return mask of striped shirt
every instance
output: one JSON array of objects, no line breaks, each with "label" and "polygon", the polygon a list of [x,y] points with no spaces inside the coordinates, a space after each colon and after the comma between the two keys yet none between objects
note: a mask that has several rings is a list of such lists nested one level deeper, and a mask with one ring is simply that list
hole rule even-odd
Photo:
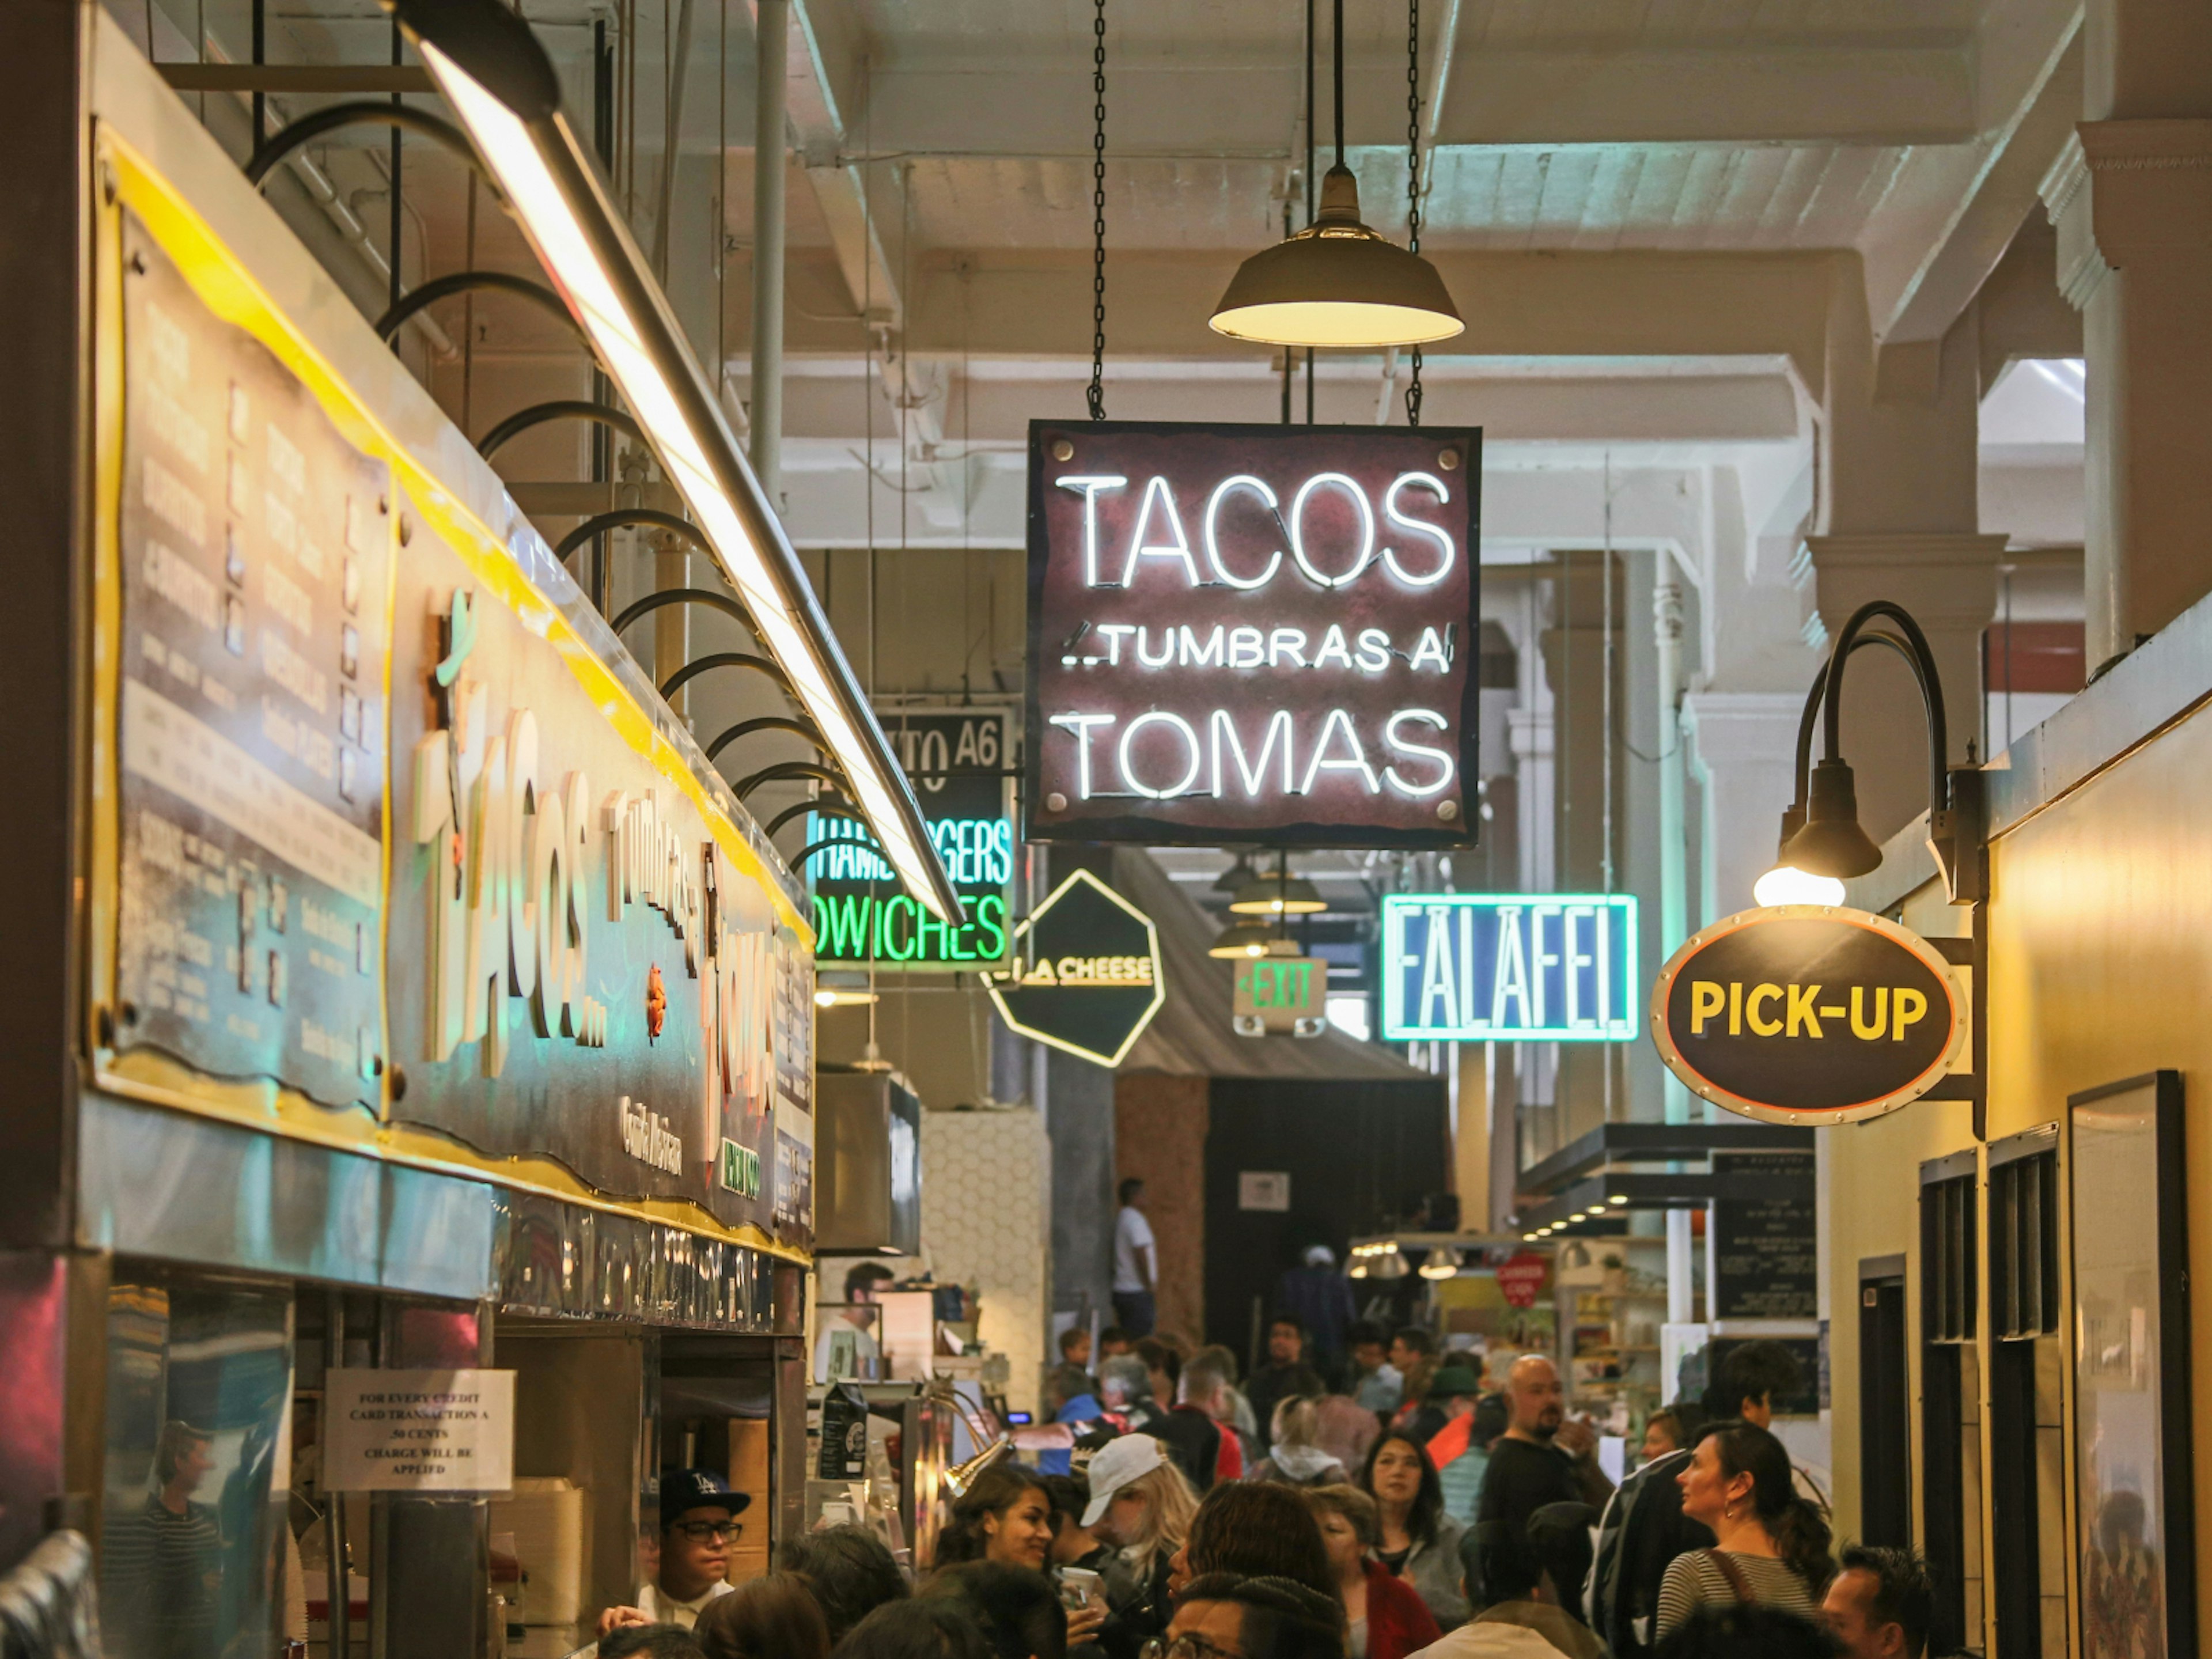
[{"label": "striped shirt", "polygon": [[[1660,1591],[1654,1640],[1663,1639],[1680,1626],[1701,1606],[1726,1607],[1737,1604],[1739,1598],[1714,1557],[1721,1552],[1695,1549],[1678,1556],[1668,1567]],[[1729,1552],[1731,1563],[1740,1571],[1756,1602],[1815,1620],[1820,1618],[1820,1605],[1795,1570],[1778,1559]]]}]

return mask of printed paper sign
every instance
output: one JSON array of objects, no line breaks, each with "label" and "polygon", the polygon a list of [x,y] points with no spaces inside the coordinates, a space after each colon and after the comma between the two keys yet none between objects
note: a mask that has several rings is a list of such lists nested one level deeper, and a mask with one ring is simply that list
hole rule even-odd
[{"label": "printed paper sign", "polygon": [[338,1492],[507,1492],[513,1485],[515,1374],[513,1370],[349,1369],[329,1372],[325,1401],[328,1433],[323,1474],[327,1487]]}]

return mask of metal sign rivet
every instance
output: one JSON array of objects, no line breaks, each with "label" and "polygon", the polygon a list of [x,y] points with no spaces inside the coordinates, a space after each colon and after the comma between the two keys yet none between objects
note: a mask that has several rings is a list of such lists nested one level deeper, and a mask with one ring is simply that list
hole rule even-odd
[{"label": "metal sign rivet", "polygon": [[1456,450],[1447,448],[1439,452],[1437,460],[1440,469],[1448,471],[1455,470],[1459,464],[1459,457]]},{"label": "metal sign rivet", "polygon": [[1051,447],[1051,453],[1054,460],[1064,463],[1072,459],[1074,451],[1072,442],[1064,437],[1054,441]]},{"label": "metal sign rivet", "polygon": [[1051,792],[1046,798],[1046,806],[1049,811],[1059,812],[1066,811],[1067,806],[1067,799],[1064,793],[1058,792]]},{"label": "metal sign rivet", "polygon": [[1437,808],[1437,816],[1442,820],[1448,822],[1455,820],[1459,814],[1459,806],[1455,801],[1447,800],[1439,803]]}]

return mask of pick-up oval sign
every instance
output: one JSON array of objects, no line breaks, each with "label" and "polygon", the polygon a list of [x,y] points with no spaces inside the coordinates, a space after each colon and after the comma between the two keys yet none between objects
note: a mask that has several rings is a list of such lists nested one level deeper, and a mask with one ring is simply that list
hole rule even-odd
[{"label": "pick-up oval sign", "polygon": [[1742,911],[1692,935],[1662,969],[1652,994],[1650,1028],[1664,1063],[1696,1094],[1733,1112],[1771,1121],[1796,1124],[1854,1121],[1893,1110],[1923,1095],[1948,1072],[1963,1030],[1959,995],[1946,962],[1925,940],[1881,916],[1841,907],[1783,906]]}]

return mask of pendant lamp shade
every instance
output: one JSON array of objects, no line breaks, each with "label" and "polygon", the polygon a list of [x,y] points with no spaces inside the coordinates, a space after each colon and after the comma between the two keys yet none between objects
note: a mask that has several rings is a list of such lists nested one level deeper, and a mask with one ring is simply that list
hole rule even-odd
[{"label": "pendant lamp shade", "polygon": [[1238,890],[1229,908],[1234,915],[1269,916],[1313,914],[1326,910],[1327,905],[1312,880],[1304,877],[1278,875],[1260,877]]},{"label": "pendant lamp shade", "polygon": [[1228,959],[1255,959],[1268,955],[1273,937],[1268,928],[1258,923],[1238,923],[1225,929],[1209,947],[1208,955],[1212,957]]},{"label": "pendant lamp shade", "polygon": [[1389,240],[1361,222],[1356,177],[1340,161],[1324,176],[1320,209],[1313,223],[1243,262],[1209,320],[1212,330],[1231,337],[1274,345],[1337,349],[1370,349],[1429,343],[1457,336],[1465,326],[1440,276],[1428,261]]}]

